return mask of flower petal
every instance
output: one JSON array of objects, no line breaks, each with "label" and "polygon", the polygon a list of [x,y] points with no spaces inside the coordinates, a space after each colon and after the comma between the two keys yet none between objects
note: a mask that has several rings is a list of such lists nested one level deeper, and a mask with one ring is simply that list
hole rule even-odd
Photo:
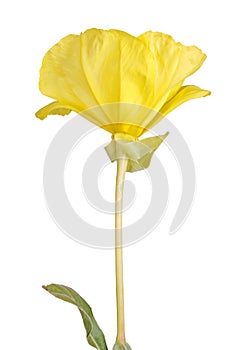
[{"label": "flower petal", "polygon": [[95,124],[114,134],[121,132],[129,133],[137,138],[163,118],[162,110],[166,113],[188,99],[199,97],[197,92],[189,92],[181,89],[184,79],[198,69],[206,57],[199,49],[194,46],[187,47],[175,42],[173,38],[166,34],[147,32],[137,38],[119,30],[111,30],[91,29],[79,35],[68,35],[46,53],[41,68],[39,86],[42,93],[58,101],[47,106],[37,112],[37,116],[42,119],[51,114],[67,114],[74,110]]},{"label": "flower petal", "polygon": [[68,35],[50,49],[44,57],[40,73],[39,89],[42,93],[59,101],[60,103],[69,105],[79,109],[84,109],[97,103],[93,97],[84,73],[81,68],[80,59],[79,55],[81,50],[79,36],[77,35]]},{"label": "flower petal", "polygon": [[[155,61],[152,53],[139,39],[121,31],[111,30],[90,29],[79,35],[70,35],[64,38],[57,44],[50,49],[44,57],[42,67],[40,73],[40,81],[39,85],[42,93],[74,108],[82,110],[109,103],[120,102],[151,106],[153,93],[152,86],[154,82],[155,72]],[[97,125],[101,124],[104,125],[116,122],[129,122],[134,116],[125,115],[116,109],[114,115],[107,115],[102,106]]]},{"label": "flower petal", "polygon": [[160,109],[160,113],[164,116],[171,112],[174,109],[185,102],[192,99],[203,97],[207,96],[211,94],[211,92],[207,90],[203,90],[196,86],[190,85],[189,86],[185,86],[181,87],[176,95],[166,102],[162,108]]},{"label": "flower petal", "polygon": [[[98,103],[107,116],[107,121],[102,119],[102,125],[119,123],[130,124],[139,124],[145,119],[145,114],[141,115],[142,110],[139,106],[147,106],[151,107],[154,96],[154,91],[152,87],[154,83],[156,67],[154,58],[152,52],[138,39],[125,32],[114,30],[104,31],[106,30],[91,29],[81,35],[81,63],[90,86],[97,97]],[[104,104],[112,104],[110,112]]]},{"label": "flower petal", "polygon": [[36,117],[42,120],[46,118],[49,115],[63,115],[61,116],[67,115],[73,110],[63,105],[56,101],[57,102],[53,102],[45,106],[36,112]]},{"label": "flower petal", "polygon": [[165,96],[170,89],[181,82],[187,77],[195,72],[203,63],[206,58],[206,56],[200,49],[195,46],[185,46],[177,42],[169,35],[162,33],[149,31],[139,36],[139,39],[144,42],[147,47],[153,52],[157,65],[157,75],[155,79],[156,89],[158,89],[158,98]]}]

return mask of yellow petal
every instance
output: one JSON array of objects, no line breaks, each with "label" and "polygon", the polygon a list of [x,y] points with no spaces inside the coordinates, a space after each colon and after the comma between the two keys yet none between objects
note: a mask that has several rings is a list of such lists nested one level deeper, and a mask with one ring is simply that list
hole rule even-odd
[{"label": "yellow petal", "polygon": [[181,81],[178,83],[172,88],[168,91],[166,95],[166,99],[164,99],[165,103],[168,99],[169,100],[176,95],[176,94],[180,89],[183,83],[183,81]]},{"label": "yellow petal", "polygon": [[91,29],[81,35],[81,63],[90,86],[98,100],[98,104],[106,117],[102,117],[98,118],[98,123],[101,127],[110,126],[117,124],[133,124],[140,125],[145,119],[149,110],[142,110],[141,105],[151,107],[154,93],[153,87],[155,76],[155,61],[152,53],[140,40],[124,32],[116,30],[104,31],[106,30]]},{"label": "yellow petal", "polygon": [[207,96],[211,94],[211,92],[207,90],[203,90],[196,86],[190,85],[189,86],[185,86],[181,87],[176,95],[166,102],[162,108],[161,107],[160,113],[164,116],[171,112],[174,109],[185,102],[192,99],[203,97]]},{"label": "yellow petal", "polygon": [[80,58],[80,41],[78,35],[68,35],[50,49],[44,57],[40,73],[39,89],[42,93],[59,101],[60,103],[69,105],[79,109],[84,109],[93,104],[97,104],[91,93],[91,91],[81,69]]},{"label": "yellow petal", "polygon": [[114,134],[122,132],[127,133],[137,138],[163,118],[161,111],[173,110],[173,100],[175,106],[186,101],[186,97],[182,97],[182,102],[178,102],[179,96],[185,96],[181,91],[181,87],[185,78],[199,68],[206,57],[199,49],[194,46],[187,47],[175,42],[173,38],[166,34],[149,32],[142,34],[138,39],[124,32],[116,30],[109,30],[91,29],[79,35],[68,35],[50,49],[44,57],[40,74],[39,86],[42,93],[58,101],[45,107],[37,112],[37,116],[43,120],[48,114],[66,114],[73,110],[80,113],[88,120]]},{"label": "yellow petal", "polygon": [[36,117],[42,120],[46,118],[49,115],[63,115],[61,116],[67,115],[73,110],[69,108],[60,104],[59,102],[53,102],[45,106],[36,112]]},{"label": "yellow petal", "polygon": [[166,34],[157,32],[147,32],[139,36],[139,39],[143,41],[148,48],[153,52],[157,65],[157,75],[155,79],[155,89],[158,90],[158,97],[166,96],[166,93],[177,84],[183,83],[184,79],[195,72],[203,63],[206,57],[206,56],[200,49],[195,46],[185,46],[177,42],[170,36]]},{"label": "yellow petal", "polygon": [[42,67],[40,73],[40,89],[42,93],[70,106],[75,109],[85,110],[99,105],[97,115],[88,116],[91,121],[98,125],[104,125],[108,124],[133,121],[137,118],[134,110],[129,113],[125,107],[123,111],[114,108],[111,114],[106,113],[102,105],[114,102],[128,102],[132,104],[146,105],[151,106],[151,97],[154,92],[151,85],[154,83],[155,71],[155,63],[154,58],[150,50],[138,39],[126,33],[115,30],[108,30],[90,29],[80,35],[70,35],[64,38],[57,44],[50,49],[44,57]]},{"label": "yellow petal", "polygon": [[118,102],[126,102],[138,104],[147,104],[149,95],[152,94],[152,85],[154,81],[155,67],[154,57],[148,48],[138,39],[124,32],[116,30],[104,31],[106,30],[91,29],[81,35],[81,63],[88,81],[94,93],[97,97],[99,104]]}]

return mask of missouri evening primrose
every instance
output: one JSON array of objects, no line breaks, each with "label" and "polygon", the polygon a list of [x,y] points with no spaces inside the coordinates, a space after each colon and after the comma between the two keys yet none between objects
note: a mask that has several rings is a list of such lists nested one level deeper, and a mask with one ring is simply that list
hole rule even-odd
[{"label": "missouri evening primrose", "polygon": [[[122,196],[125,171],[137,171],[149,166],[152,155],[167,135],[158,136],[139,140],[140,136],[153,127],[170,112],[180,105],[189,100],[209,95],[211,93],[194,85],[183,85],[186,78],[198,70],[207,56],[196,46],[185,46],[177,42],[170,35],[150,31],[136,37],[122,31],[113,30],[90,29],[79,35],[68,35],[51,48],[45,55],[40,72],[40,79],[39,86],[41,93],[56,100],[41,109],[36,113],[37,118],[44,119],[50,114],[67,115],[72,111],[76,112],[112,134],[112,142],[105,148],[112,161],[117,161],[115,222],[115,230],[117,322],[117,335],[114,350],[125,349],[131,349],[125,339],[122,252]],[[75,304],[80,309],[87,332],[87,337],[89,344],[100,350],[108,349],[102,332],[96,322],[89,306],[78,294],[68,287],[56,285],[51,285],[44,288],[57,297]]]}]

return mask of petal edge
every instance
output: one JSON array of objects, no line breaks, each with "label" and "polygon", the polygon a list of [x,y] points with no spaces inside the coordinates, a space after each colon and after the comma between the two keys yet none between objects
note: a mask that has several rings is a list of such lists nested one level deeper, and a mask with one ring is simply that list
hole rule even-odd
[{"label": "petal edge", "polygon": [[204,90],[196,86],[192,85],[187,85],[189,86],[184,86],[179,89],[178,93],[165,103],[161,109],[160,108],[160,113],[161,113],[165,116],[173,110],[182,104],[189,100],[207,96],[211,94],[211,92],[207,90]]},{"label": "petal edge", "polygon": [[36,117],[42,120],[43,120],[49,115],[60,115],[62,116],[67,115],[73,110],[63,105],[56,101],[45,106],[39,110],[35,113]]}]

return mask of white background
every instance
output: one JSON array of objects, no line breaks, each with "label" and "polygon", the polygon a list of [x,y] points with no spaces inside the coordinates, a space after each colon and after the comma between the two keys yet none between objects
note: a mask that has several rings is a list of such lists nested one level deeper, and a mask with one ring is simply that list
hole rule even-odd
[{"label": "white background", "polygon": [[[212,91],[211,97],[190,102],[176,110],[168,117],[178,128],[190,147],[195,163],[197,175],[197,193],[192,211],[187,221],[176,235],[169,237],[168,232],[180,195],[180,178],[170,157],[167,169],[170,187],[170,201],[167,213],[161,224],[149,237],[125,250],[126,336],[133,350],[157,349],[172,350],[212,350],[239,350],[238,330],[239,326],[239,286],[238,277],[239,263],[238,178],[238,131],[239,127],[238,104],[238,14],[236,1],[152,1],[72,1],[30,1],[6,1],[1,7],[1,136],[1,248],[1,302],[0,310],[1,326],[0,347],[5,350],[16,349],[34,350],[47,349],[57,349],[82,350],[89,349],[80,316],[76,308],[53,298],[41,289],[41,285],[53,282],[72,286],[92,305],[96,318],[104,332],[110,349],[114,343],[115,331],[114,251],[97,250],[79,245],[65,236],[53,222],[45,205],[42,184],[42,173],[45,154],[54,135],[70,118],[51,117],[42,122],[34,118],[34,112],[50,101],[38,91],[38,73],[44,53],[62,37],[70,33],[78,33],[92,27],[121,29],[136,35],[149,29],[166,32],[185,44],[198,46],[209,56],[204,65],[189,81]],[[105,184],[101,182],[101,189],[108,197],[109,187],[113,189],[113,181],[106,173]],[[109,141],[109,135],[104,132],[105,142]],[[158,153],[164,157],[165,148]]]}]

